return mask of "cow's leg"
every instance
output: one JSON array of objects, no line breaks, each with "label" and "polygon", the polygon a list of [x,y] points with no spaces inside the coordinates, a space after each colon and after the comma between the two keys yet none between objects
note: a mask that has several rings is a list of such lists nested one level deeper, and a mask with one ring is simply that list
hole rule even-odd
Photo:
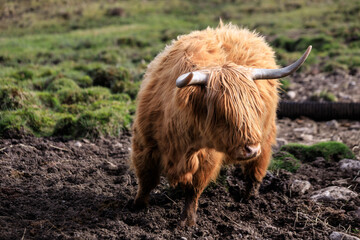
[{"label": "cow's leg", "polygon": [[198,205],[198,200],[202,192],[212,179],[215,179],[221,167],[222,163],[222,154],[213,151],[213,152],[198,155],[199,161],[199,167],[193,176],[192,183],[185,185],[185,204],[184,209],[181,215],[181,226],[191,226],[195,225],[196,221],[196,212]]},{"label": "cow's leg", "polygon": [[195,187],[188,184],[185,188],[185,204],[184,209],[181,215],[181,226],[191,226],[195,225],[196,221],[196,213],[198,201],[198,197],[199,198],[201,193],[199,193]]},{"label": "cow's leg", "polygon": [[136,174],[138,178],[138,185],[139,183],[137,194],[134,201],[134,207],[139,208],[143,208],[148,205],[149,195],[152,189],[153,189],[159,184],[160,180],[159,154],[157,149],[149,148],[143,148],[140,150],[136,144],[133,144],[132,163],[135,169]]},{"label": "cow's leg", "polygon": [[271,144],[266,144],[262,146],[262,147],[260,156],[254,160],[246,162],[245,162],[241,164],[243,172],[245,176],[246,186],[246,192],[245,196],[247,199],[254,198],[258,196],[258,191],[263,178],[265,177],[268,166],[270,162],[271,154]]}]

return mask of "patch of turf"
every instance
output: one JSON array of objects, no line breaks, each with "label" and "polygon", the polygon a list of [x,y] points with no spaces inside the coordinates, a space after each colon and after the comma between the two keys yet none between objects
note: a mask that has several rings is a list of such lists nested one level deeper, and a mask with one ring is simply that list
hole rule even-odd
[{"label": "patch of turf", "polygon": [[50,82],[47,88],[48,92],[49,91],[55,92],[63,89],[70,89],[75,90],[79,89],[79,87],[76,83],[76,82],[71,79],[65,78],[58,78],[60,79],[55,79]]},{"label": "patch of turf", "polygon": [[76,131],[76,120],[74,117],[70,116],[66,116],[59,119],[57,121],[54,127],[54,129],[52,135],[57,136],[73,136]]},{"label": "patch of turf", "polygon": [[95,87],[87,88],[82,91],[84,98],[85,102],[90,103],[92,103],[99,100],[109,99],[111,95],[111,93],[109,89],[104,87],[100,87],[99,86]]},{"label": "patch of turf", "polygon": [[109,88],[113,90],[115,89],[116,91],[116,85],[118,82],[122,82],[129,81],[130,79],[130,74],[128,70],[124,68],[118,68],[110,67],[108,68],[97,68],[89,70],[89,75],[93,78],[93,82],[94,86],[101,86]]},{"label": "patch of turf", "polygon": [[0,117],[0,135],[2,135],[8,131],[15,130],[17,131],[21,129],[27,133],[38,135],[49,135],[49,130],[54,126],[54,120],[48,112],[49,111],[33,108],[26,108],[24,109],[20,109],[13,111],[5,111],[1,112]]},{"label": "patch of turf", "polygon": [[304,162],[308,162],[313,161],[318,157],[323,157],[327,161],[331,161],[336,162],[342,159],[347,158],[354,158],[354,155],[348,147],[344,144],[339,142],[330,141],[328,142],[322,142],[309,146],[293,143],[282,146],[280,150],[285,151],[293,155],[298,159]]},{"label": "patch of turf", "polygon": [[269,168],[270,171],[275,171],[281,169],[282,169],[286,170],[290,172],[296,172],[301,165],[301,162],[293,155],[288,152],[284,151],[279,151],[272,156],[272,159]]},{"label": "patch of turf", "polygon": [[86,75],[75,79],[75,81],[79,86],[83,88],[90,87],[93,85],[93,81],[90,76]]},{"label": "patch of turf", "polygon": [[36,95],[39,99],[41,103],[45,108],[50,108],[59,111],[61,111],[62,108],[59,100],[56,95],[50,92],[45,91],[43,92],[37,92]]},{"label": "patch of turf", "polygon": [[337,101],[337,97],[332,93],[324,90],[324,91],[319,92],[314,94],[315,95],[312,95],[310,99],[313,101],[320,101],[335,102]]},{"label": "patch of turf", "polygon": [[286,93],[289,89],[291,84],[289,79],[287,78],[282,78],[284,79],[280,79],[281,86],[281,90],[285,91]]},{"label": "patch of turf", "polygon": [[18,80],[26,80],[31,79],[29,80],[33,79],[34,74],[31,70],[27,69],[23,69],[23,70],[18,71],[13,74],[12,73],[12,77],[13,77]]},{"label": "patch of turf", "polygon": [[79,89],[69,88],[63,88],[56,92],[57,96],[58,96],[59,100],[62,104],[72,104],[85,101],[84,100],[84,96],[82,90],[78,88]]},{"label": "patch of turf", "polygon": [[310,45],[312,45],[314,50],[317,51],[324,51],[331,50],[339,48],[339,45],[336,40],[331,37],[327,35],[318,35],[311,37],[307,36],[303,36],[299,38],[295,39],[291,39],[287,37],[279,37],[274,40],[273,43],[275,47],[287,50],[289,52],[299,51],[303,51],[305,49]]},{"label": "patch of turf", "polygon": [[21,108],[29,104],[34,102],[34,99],[31,93],[26,91],[23,89],[19,87],[15,86],[0,86],[0,110],[13,110]]}]

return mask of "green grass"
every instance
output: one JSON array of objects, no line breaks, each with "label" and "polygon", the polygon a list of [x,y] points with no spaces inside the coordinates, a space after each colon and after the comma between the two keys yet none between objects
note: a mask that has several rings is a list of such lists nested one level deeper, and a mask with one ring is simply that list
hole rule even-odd
[{"label": "green grass", "polygon": [[325,91],[322,91],[311,96],[311,100],[316,101],[320,101],[335,102],[337,101],[337,97],[332,93],[324,90]]},{"label": "green grass", "polygon": [[[333,71],[340,69],[351,71],[360,67],[360,1],[319,0],[269,1],[212,0],[206,1],[175,0],[171,1],[110,1],[81,0],[77,1],[63,0],[30,0],[28,1],[4,1],[0,3],[0,89],[0,134],[10,129],[24,130],[39,136],[49,135],[96,136],[103,134],[115,134],[129,127],[134,113],[136,96],[144,73],[149,62],[168,44],[179,35],[211,26],[216,27],[221,17],[225,23],[229,22],[255,30],[264,35],[276,52],[278,65],[286,65],[299,57],[309,44],[313,44],[313,51],[306,63],[299,71],[310,71],[313,65],[324,71]],[[289,80],[284,80],[282,89],[287,90],[289,86]]]},{"label": "green grass", "polygon": [[270,171],[276,171],[280,169],[286,170],[290,172],[296,172],[300,167],[302,162],[310,162],[316,160],[317,157],[321,157],[328,161],[337,162],[345,158],[355,158],[354,154],[352,152],[345,144],[338,142],[328,141],[330,142],[321,142],[310,146],[294,143],[287,144],[281,147],[279,152],[273,154],[271,162],[269,168]]},{"label": "green grass", "polygon": [[274,172],[275,171],[280,169],[284,169],[290,172],[296,172],[301,165],[301,162],[293,155],[288,152],[284,151],[280,151],[276,153],[272,156],[271,164],[270,162],[269,170]]},{"label": "green grass", "polygon": [[288,77],[284,77],[286,78],[280,79],[281,86],[279,87],[281,87],[281,91],[287,92],[290,88],[290,84],[291,85],[289,78],[288,80]]},{"label": "green grass", "polygon": [[323,157],[327,161],[334,161],[336,162],[342,159],[347,158],[353,158],[355,157],[351,150],[344,144],[339,142],[327,141],[329,142],[321,142],[310,146],[294,143],[289,144],[282,146],[280,150],[287,152],[291,154],[303,162],[307,162],[314,161],[318,157]]}]

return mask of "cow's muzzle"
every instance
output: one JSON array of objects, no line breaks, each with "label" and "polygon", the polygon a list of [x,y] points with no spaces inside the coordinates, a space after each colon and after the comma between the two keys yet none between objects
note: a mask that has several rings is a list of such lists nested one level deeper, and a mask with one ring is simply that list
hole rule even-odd
[{"label": "cow's muzzle", "polygon": [[237,152],[235,158],[238,160],[247,160],[258,157],[260,155],[261,151],[261,147],[260,143],[256,144],[252,144],[246,145],[242,147],[239,148]]}]

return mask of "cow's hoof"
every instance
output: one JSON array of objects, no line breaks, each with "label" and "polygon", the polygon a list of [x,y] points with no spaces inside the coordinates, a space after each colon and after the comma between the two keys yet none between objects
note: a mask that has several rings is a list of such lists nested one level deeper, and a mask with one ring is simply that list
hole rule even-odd
[{"label": "cow's hoof", "polygon": [[187,218],[185,220],[181,220],[180,222],[180,226],[183,227],[190,227],[195,226],[196,222],[196,221],[195,217],[191,217]]},{"label": "cow's hoof", "polygon": [[260,183],[258,182],[251,182],[253,183],[249,183],[246,189],[245,197],[245,201],[246,200],[256,199],[259,195],[259,191]]},{"label": "cow's hoof", "polygon": [[247,201],[252,200],[258,198],[259,195],[258,192],[256,193],[246,193],[245,196],[245,200]]},{"label": "cow's hoof", "polygon": [[148,202],[145,201],[141,199],[135,199],[133,203],[133,208],[136,210],[140,210],[148,207]]},{"label": "cow's hoof", "polygon": [[183,227],[191,227],[195,225],[196,223],[196,214],[189,214],[188,216],[184,216],[184,213],[182,217],[181,216],[180,226]]}]

